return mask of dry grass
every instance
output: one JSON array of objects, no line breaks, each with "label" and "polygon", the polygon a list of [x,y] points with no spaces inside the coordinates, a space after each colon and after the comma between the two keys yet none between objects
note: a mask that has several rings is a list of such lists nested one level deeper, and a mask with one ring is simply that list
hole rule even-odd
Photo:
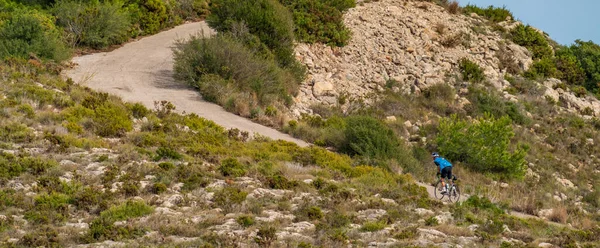
[{"label": "dry grass", "polygon": [[453,48],[458,46],[459,45],[465,44],[465,40],[466,40],[468,36],[466,33],[462,32],[459,32],[453,35],[447,36],[440,41],[440,42],[444,47],[449,48]]},{"label": "dry grass", "polygon": [[567,222],[568,216],[567,210],[564,206],[561,206],[554,208],[552,212],[548,218],[551,221],[565,224]]},{"label": "dry grass", "polygon": [[448,4],[447,3],[446,7],[445,7],[448,12],[452,14],[459,14],[461,11],[461,9],[458,2],[457,1],[453,1]]}]

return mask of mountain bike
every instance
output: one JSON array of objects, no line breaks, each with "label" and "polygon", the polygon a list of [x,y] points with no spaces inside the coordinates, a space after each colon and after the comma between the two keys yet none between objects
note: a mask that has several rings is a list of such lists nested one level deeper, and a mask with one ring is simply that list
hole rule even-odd
[{"label": "mountain bike", "polygon": [[455,182],[458,180],[454,174],[452,180],[446,180],[446,194],[442,194],[441,192],[443,191],[441,181],[441,177],[438,173],[437,178],[438,179],[435,185],[434,194],[436,199],[441,200],[445,199],[446,198],[451,202],[456,202],[459,200],[460,196],[460,190],[458,186]]}]

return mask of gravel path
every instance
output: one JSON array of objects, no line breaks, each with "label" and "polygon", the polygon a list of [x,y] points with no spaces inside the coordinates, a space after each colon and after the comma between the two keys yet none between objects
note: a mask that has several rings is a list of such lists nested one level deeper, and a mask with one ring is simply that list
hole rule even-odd
[{"label": "gravel path", "polygon": [[200,116],[213,121],[226,128],[235,128],[269,137],[293,142],[301,146],[308,146],[307,143],[271,128],[253,122],[247,119],[228,112],[218,105],[203,100],[196,90],[173,79],[173,71],[172,46],[176,40],[187,38],[191,35],[203,33],[208,34],[213,33],[204,22],[195,22],[181,25],[169,30],[129,43],[113,51],[75,57],[72,61],[79,65],[65,73],[76,82],[89,87],[95,90],[114,94],[129,102],[140,102],[150,109],[154,109],[154,101],[166,100],[174,104],[178,112],[194,113]]}]

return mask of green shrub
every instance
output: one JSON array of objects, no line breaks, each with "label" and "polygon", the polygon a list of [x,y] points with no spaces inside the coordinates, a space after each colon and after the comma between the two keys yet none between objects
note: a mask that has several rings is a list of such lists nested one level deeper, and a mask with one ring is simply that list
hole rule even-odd
[{"label": "green shrub", "polygon": [[[156,161],[158,161],[162,159],[171,159],[178,160],[182,158],[182,156],[180,153],[173,149],[169,147],[159,147],[156,151],[156,155],[154,159]],[[163,165],[166,166],[168,165]]]},{"label": "green shrub", "polygon": [[147,116],[151,111],[144,106],[143,104],[139,103],[133,103],[135,104],[130,104],[128,105],[129,109],[134,117],[140,119]]},{"label": "green shrub", "polygon": [[586,79],[585,71],[583,69],[580,62],[574,54],[572,54],[571,50],[567,48],[563,48],[556,52],[555,62],[556,68],[559,71],[560,79],[570,84],[577,85],[582,85],[585,83]]},{"label": "green shrub", "polygon": [[276,0],[257,0],[253,1],[239,0],[211,0],[211,13],[207,18],[207,23],[213,28],[219,32],[225,32],[230,31],[234,28],[233,24],[243,22],[248,27],[250,34],[254,35],[272,51],[280,65],[285,66],[289,66],[295,63],[293,47],[294,35],[293,36],[294,25],[291,13],[282,5]]},{"label": "green shrub", "polygon": [[50,194],[41,194],[35,197],[34,202],[34,207],[25,213],[25,218],[29,221],[38,224],[50,224],[59,223],[67,219],[68,215],[68,206],[72,199],[70,196],[64,194],[58,193],[52,193]]},{"label": "green shrub", "polygon": [[134,36],[156,33],[166,26],[167,19],[169,18],[165,1],[161,0],[130,0],[126,8],[133,23],[135,23],[134,30],[131,31]]},{"label": "green shrub", "polygon": [[462,75],[463,79],[464,80],[475,83],[477,82],[481,82],[485,80],[485,76],[482,69],[479,66],[479,65],[473,62],[466,58],[464,58],[459,61],[459,69]]},{"label": "green shrub", "polygon": [[234,187],[224,187],[222,190],[215,192],[214,196],[213,201],[217,207],[219,207],[226,212],[231,212],[234,208],[238,206],[246,199],[247,193],[238,188]]},{"label": "green shrub", "polygon": [[9,123],[0,124],[0,141],[21,143],[26,142],[31,142],[35,136],[33,130],[29,129],[26,125],[20,123],[14,122],[7,122]]},{"label": "green shrub", "polygon": [[155,194],[159,194],[163,193],[167,191],[167,187],[164,183],[158,182],[159,183],[155,183],[151,186],[150,191],[151,192]]},{"label": "green shrub", "polygon": [[162,162],[157,165],[162,169],[166,171],[168,171],[176,167],[175,166],[173,163],[169,162]]},{"label": "green shrub", "polygon": [[288,180],[285,176],[280,173],[273,175],[266,178],[266,184],[269,188],[276,189],[291,189],[299,185],[297,181],[292,181]]},{"label": "green shrub", "polygon": [[[580,40],[576,40],[574,44],[570,46],[567,52],[575,57],[579,63],[584,73],[584,86],[590,91],[598,94],[600,86],[597,82],[600,82],[600,69],[598,65],[600,64],[600,46],[591,41],[584,42]],[[567,72],[564,72],[565,76],[573,75],[571,74],[566,74],[570,71],[567,70]]]},{"label": "green shrub", "polygon": [[548,42],[545,36],[539,32],[529,25],[525,26],[521,24],[515,28],[511,32],[511,40],[515,43],[522,46],[526,47],[529,51],[533,53],[533,58],[534,60],[546,58],[551,58],[553,54]]},{"label": "green shrub", "polygon": [[305,204],[298,208],[295,214],[296,216],[296,221],[304,221],[308,220],[310,221],[323,219],[324,215],[321,209],[317,206],[312,206]]},{"label": "green shrub", "polygon": [[526,124],[530,122],[530,119],[523,114],[520,106],[515,103],[506,101],[500,96],[497,93],[488,91],[484,88],[470,87],[468,98],[471,104],[466,106],[465,109],[469,114],[473,115],[484,116],[486,113],[491,115],[496,118],[500,118],[504,116],[507,116],[516,123],[521,124]]},{"label": "green shrub", "polygon": [[21,240],[19,240],[18,244],[27,247],[60,247],[60,240],[58,231],[51,226],[44,226],[34,230],[36,231],[26,233]]},{"label": "green shrub", "polygon": [[10,57],[29,59],[32,54],[41,58],[58,61],[62,61],[66,59],[70,56],[69,51],[61,40],[59,30],[55,27],[53,17],[38,11],[32,10],[19,10],[12,13],[0,23],[0,58],[4,59]]},{"label": "green shrub", "polygon": [[35,116],[35,112],[32,106],[28,104],[23,104],[18,107],[18,112],[19,112],[25,115],[25,117],[30,118],[28,119],[33,119]]},{"label": "green shrub", "polygon": [[255,222],[255,220],[253,216],[247,215],[242,215],[236,218],[236,222],[242,226],[242,227],[246,228],[253,225]]},{"label": "green shrub", "polygon": [[351,220],[350,216],[338,211],[332,211],[326,215],[326,220],[325,224],[330,227],[333,228],[340,228],[348,226],[351,222]]},{"label": "green shrub", "polygon": [[71,0],[59,0],[54,5],[52,11],[57,18],[57,24],[62,27],[67,33],[71,43],[74,45],[80,45],[87,46],[98,49],[125,42],[128,38],[128,31],[130,24],[126,14],[119,3],[107,1],[106,2],[94,1],[83,2]]},{"label": "green shrub", "polygon": [[489,20],[493,22],[500,22],[505,21],[509,16],[512,20],[514,18],[511,12],[504,6],[501,8],[495,7],[491,5],[484,9],[474,5],[468,4],[464,7],[463,8],[463,12],[466,14],[475,13],[480,16],[484,17]]},{"label": "green shrub", "polygon": [[551,77],[560,78],[562,77],[560,73],[557,69],[556,65],[553,59],[549,58],[542,58],[542,59],[535,61],[531,66],[524,74],[525,77],[533,80],[538,79],[542,79]]},{"label": "green shrub", "polygon": [[510,143],[511,139],[514,135],[511,125],[511,120],[507,117],[502,117],[497,119],[487,115],[483,118],[479,118],[477,123],[471,123],[459,119],[455,114],[450,118],[445,118],[440,121],[439,128],[439,133],[436,140],[439,152],[451,160],[464,162],[467,167],[479,172],[496,174],[502,177],[511,178],[522,178],[525,173],[525,158],[528,148],[520,145],[515,151],[510,152]]},{"label": "green shrub", "polygon": [[139,235],[143,235],[144,231],[130,226],[114,226],[115,221],[124,221],[133,218],[145,216],[153,212],[153,208],[140,201],[128,201],[120,205],[112,207],[100,213],[100,216],[93,220],[88,231],[87,238],[90,241],[100,241],[108,239],[117,240],[134,237]]},{"label": "green shrub", "polygon": [[359,116],[355,116],[346,118],[346,128],[344,132],[345,136],[345,143],[341,150],[350,155],[356,155],[371,158],[381,158],[383,159],[392,158],[398,155],[399,141],[393,131],[380,121],[371,117]]},{"label": "green shrub", "polygon": [[310,43],[318,42],[334,46],[342,46],[346,45],[351,36],[350,31],[345,26],[343,22],[343,12],[346,10],[355,6],[354,0],[333,1],[331,0],[324,1],[314,0],[283,0],[282,3],[292,11],[296,26],[295,33],[299,41]]},{"label": "green shrub", "polygon": [[246,170],[245,166],[236,159],[234,158],[229,158],[222,161],[221,164],[218,169],[224,177],[225,176],[240,177],[245,175],[246,174]]},{"label": "green shrub", "polygon": [[263,227],[259,228],[259,229],[254,240],[260,247],[271,247],[271,244],[277,239],[276,232],[277,230],[273,227],[269,226],[267,227]]},{"label": "green shrub", "polygon": [[2,152],[0,155],[0,178],[9,179],[16,177],[20,175],[25,172],[29,172],[33,175],[37,176],[41,175],[49,169],[57,166],[56,161],[48,159],[44,159],[37,157],[27,157],[17,156],[7,153]]},{"label": "green shrub", "polygon": [[206,17],[209,13],[209,0],[179,0],[174,2],[175,6],[174,11],[176,15],[181,17],[184,20],[195,20]]},{"label": "green shrub", "polygon": [[386,223],[383,221],[375,221],[373,222],[367,222],[363,224],[360,230],[364,232],[374,232],[379,231],[385,228],[386,227]]},{"label": "green shrub", "polygon": [[108,203],[110,200],[110,194],[102,193],[98,193],[100,192],[99,188],[87,186],[82,189],[74,193],[73,198],[73,204],[78,208],[86,211],[98,213],[99,211],[103,210],[108,207]]},{"label": "green shrub", "polygon": [[435,226],[439,224],[439,223],[438,219],[434,216],[432,216],[426,219],[425,220],[425,225],[428,226]]},{"label": "green shrub", "polygon": [[129,111],[122,106],[110,102],[106,102],[95,109],[95,114],[93,118],[95,128],[95,133],[99,135],[104,137],[119,136],[123,136],[126,132],[131,131],[133,127],[133,123],[130,118]]},{"label": "green shrub", "polygon": [[[280,69],[274,61],[260,57],[231,35],[221,34],[210,38],[195,37],[186,42],[177,43],[174,53],[176,78],[180,79],[197,88],[207,100],[226,106],[229,99],[236,94],[241,95],[246,94],[248,109],[257,105],[262,106],[267,106],[278,100],[287,104],[291,104],[290,95],[296,94],[299,81],[289,70]],[[235,107],[235,99],[231,98]]]}]

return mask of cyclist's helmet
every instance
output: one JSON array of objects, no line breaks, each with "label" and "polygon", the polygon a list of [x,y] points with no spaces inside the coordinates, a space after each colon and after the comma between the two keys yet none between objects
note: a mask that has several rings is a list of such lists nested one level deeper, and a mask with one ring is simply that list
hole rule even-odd
[{"label": "cyclist's helmet", "polygon": [[433,152],[431,155],[433,158],[441,156],[436,152]]}]

